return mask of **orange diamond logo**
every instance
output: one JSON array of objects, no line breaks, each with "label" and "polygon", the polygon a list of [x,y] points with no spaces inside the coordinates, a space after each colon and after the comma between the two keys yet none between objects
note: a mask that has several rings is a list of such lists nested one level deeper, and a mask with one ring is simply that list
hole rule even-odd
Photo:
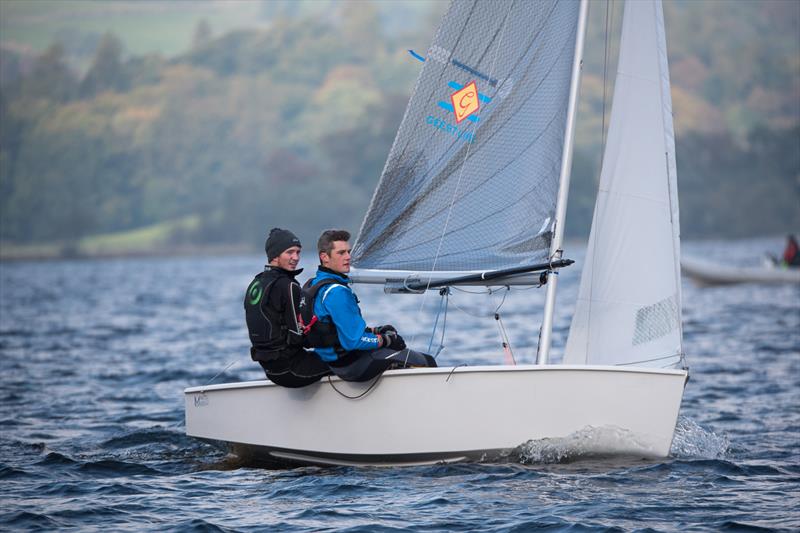
[{"label": "orange diamond logo", "polygon": [[457,124],[476,112],[479,108],[478,90],[474,81],[473,81],[451,95],[451,101],[453,106]]}]

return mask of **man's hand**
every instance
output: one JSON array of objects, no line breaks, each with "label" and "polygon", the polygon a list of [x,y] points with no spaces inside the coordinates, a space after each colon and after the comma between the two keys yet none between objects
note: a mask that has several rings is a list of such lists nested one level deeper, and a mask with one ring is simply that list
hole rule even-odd
[{"label": "man's hand", "polygon": [[403,338],[395,332],[389,331],[380,335],[382,343],[382,347],[397,350],[402,350],[406,348],[406,344]]},{"label": "man's hand", "polygon": [[372,333],[379,335],[391,332],[392,333],[397,334],[397,330],[394,326],[389,324],[389,325],[374,326],[372,329]]}]

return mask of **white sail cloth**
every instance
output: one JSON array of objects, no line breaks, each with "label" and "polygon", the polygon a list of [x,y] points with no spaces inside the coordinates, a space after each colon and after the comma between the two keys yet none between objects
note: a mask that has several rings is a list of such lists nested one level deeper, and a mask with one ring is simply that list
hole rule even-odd
[{"label": "white sail cloth", "polygon": [[613,364],[667,367],[679,363],[682,353],[679,228],[674,139],[667,54],[661,0],[626,2],[617,76],[608,137],[586,260],[583,268],[579,294],[563,361],[570,364]]}]

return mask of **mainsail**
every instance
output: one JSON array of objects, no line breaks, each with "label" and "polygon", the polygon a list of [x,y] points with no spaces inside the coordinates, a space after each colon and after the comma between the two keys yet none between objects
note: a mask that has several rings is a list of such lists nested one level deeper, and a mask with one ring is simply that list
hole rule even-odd
[{"label": "mainsail", "polygon": [[436,271],[467,271],[509,268],[544,261],[549,252],[562,154],[579,7],[578,1],[558,0],[527,2],[516,0],[453,1],[433,41],[354,247],[353,265],[361,269]]},{"label": "mainsail", "polygon": [[680,268],[678,204],[672,109],[662,6],[660,0],[650,2],[626,2],[620,55],[608,138],[586,259],[583,267],[578,299],[563,362],[573,364],[629,364],[665,367],[678,364],[682,356]]}]

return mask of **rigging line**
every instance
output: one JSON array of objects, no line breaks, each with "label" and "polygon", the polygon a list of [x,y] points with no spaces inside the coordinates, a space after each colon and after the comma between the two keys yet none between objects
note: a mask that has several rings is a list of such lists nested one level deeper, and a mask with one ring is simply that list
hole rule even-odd
[{"label": "rigging line", "polygon": [[443,307],[445,304],[445,298],[449,291],[448,286],[439,291],[441,298],[439,308],[434,323],[428,348],[428,354],[431,351],[435,335],[439,320]]},{"label": "rigging line", "polygon": [[[510,288],[506,285],[502,299],[495,309],[494,314],[494,318],[499,328],[501,339],[501,344],[504,350],[506,357],[506,363],[510,362],[511,364],[516,365],[515,359],[508,334],[502,321],[499,311],[503,305],[509,292]],[[490,298],[494,299],[494,295],[492,291],[489,291]]]},{"label": "rigging line", "polygon": [[[435,271],[436,266],[453,210],[458,191],[461,183],[471,147],[471,143],[466,147],[459,171],[459,175],[454,189],[450,204],[434,258],[431,271]],[[512,1],[501,26],[499,42],[495,52],[492,67],[489,71],[489,78],[493,76],[497,61],[497,57],[502,44],[507,20],[513,6]],[[429,278],[417,315],[419,317],[421,316],[431,279]],[[417,334],[413,334],[411,341],[413,342]]]},{"label": "rigging line", "polygon": [[218,377],[227,371],[228,369],[239,361],[241,357],[238,357],[230,362],[220,371],[208,381],[205,385],[209,385],[210,384]]},{"label": "rigging line", "polygon": [[500,330],[501,338],[502,345],[506,356],[506,363],[510,362],[511,364],[516,365],[516,362],[507,332],[505,328],[499,313],[495,313],[495,319],[497,323]]},{"label": "rigging line", "polygon": [[[500,288],[505,288],[511,291],[525,291],[540,288],[542,285],[518,286],[510,286],[506,285],[504,286],[500,286],[496,289],[491,289],[491,286],[486,286],[491,290],[500,290]],[[454,291],[462,292],[468,294],[483,294],[484,291],[471,291],[454,285],[449,287]]]},{"label": "rigging line", "polygon": [[[493,316],[493,313],[481,314],[476,314],[467,310],[463,308],[453,301],[452,304],[455,308],[467,315],[476,318],[489,318]],[[470,294],[476,294],[475,292]]]},{"label": "rigging line", "polygon": [[449,305],[449,290],[446,294],[447,301],[445,305],[444,312],[444,316],[443,320],[442,331],[439,345],[435,354],[432,354],[435,360],[441,352],[444,347],[444,341],[446,329],[447,319],[447,313]]},{"label": "rigging line", "polygon": [[492,286],[486,286],[483,290],[471,291],[454,285],[449,288],[461,292],[469,294],[485,294],[488,289],[489,294],[496,292],[504,288],[509,289],[511,288],[506,285],[496,285],[497,289],[492,289]]},{"label": "rigging line", "polygon": [[461,367],[465,367],[470,366],[466,363],[462,363],[453,367],[448,376],[446,379],[446,382],[449,382],[450,379],[452,375],[453,375],[457,368]]},{"label": "rigging line", "polygon": [[327,376],[328,382],[331,387],[340,395],[345,398],[350,399],[359,399],[363,397],[367,394],[374,389],[383,376],[383,371],[377,376],[375,377],[373,381],[366,390],[359,394],[355,396],[350,396],[344,393],[337,388],[334,384],[332,380],[330,375]]},{"label": "rigging line", "polygon": [[[241,360],[241,357],[237,357],[231,361],[220,371],[215,375],[207,382],[203,386],[209,385],[217,378],[221,375],[225,373],[229,368],[237,363]],[[175,427],[185,422],[185,420],[181,420],[169,426],[170,428]],[[203,393],[206,391],[202,390],[199,392]]]},{"label": "rigging line", "polygon": [[[504,304],[509,291],[509,287],[505,285],[505,291],[501,300],[500,305],[499,303],[493,312],[498,313],[500,309],[503,305]],[[493,298],[494,291],[489,290],[489,296]]]}]

